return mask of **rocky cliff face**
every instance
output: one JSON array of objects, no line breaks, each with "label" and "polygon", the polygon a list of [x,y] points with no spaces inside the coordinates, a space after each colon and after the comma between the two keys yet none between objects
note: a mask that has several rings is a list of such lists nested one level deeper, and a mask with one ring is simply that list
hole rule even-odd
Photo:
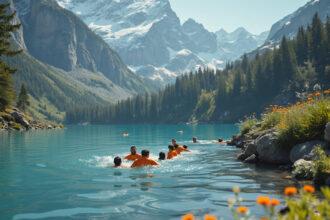
[{"label": "rocky cliff face", "polygon": [[143,91],[144,85],[142,80],[130,71],[122,61],[118,54],[111,49],[102,39],[93,32],[77,17],[72,13],[60,7],[55,0],[32,0],[28,1],[14,0],[15,5],[24,10],[19,13],[23,25],[25,42],[29,53],[39,60],[43,62],[66,71],[72,71],[78,68],[82,68],[92,72],[101,72],[114,83],[134,92]]},{"label": "rocky cliff face", "polygon": [[304,26],[302,27],[307,27],[311,23],[313,16],[317,13],[324,22],[328,16],[330,16],[330,0],[311,0],[305,5],[293,13],[288,15],[273,25],[267,39],[268,42],[271,43],[277,42],[281,40],[284,35],[290,38],[294,37],[298,31],[299,27]]},{"label": "rocky cliff face", "polygon": [[1,58],[17,69],[14,79],[16,91],[24,83],[28,89],[32,103],[29,112],[38,118],[55,120],[59,121],[63,120],[64,112],[75,105],[82,106],[103,105],[117,102],[139,92],[145,92],[154,87],[148,84],[124,65],[117,53],[110,49],[108,44],[95,34],[77,17],[72,13],[58,6],[57,1],[35,0],[0,0],[0,3],[11,3],[10,12],[17,11],[14,23],[22,23],[21,28],[13,34],[12,42],[15,48],[24,50],[20,55],[8,58]]}]

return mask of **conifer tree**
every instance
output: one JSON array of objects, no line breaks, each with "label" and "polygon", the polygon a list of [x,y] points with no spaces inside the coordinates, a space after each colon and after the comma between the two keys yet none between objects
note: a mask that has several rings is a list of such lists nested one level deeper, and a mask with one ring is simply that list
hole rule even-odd
[{"label": "conifer tree", "polygon": [[14,88],[13,90],[12,74],[16,71],[3,61],[3,56],[13,56],[19,53],[21,51],[15,51],[11,49],[10,39],[11,37],[11,33],[18,29],[21,26],[18,24],[12,24],[13,20],[15,16],[15,13],[8,13],[10,4],[0,4],[0,110],[4,110],[7,106],[11,104],[15,97]]},{"label": "conifer tree", "polygon": [[26,89],[24,84],[22,84],[18,98],[17,105],[18,108],[24,111],[26,110],[27,106],[31,105],[30,104],[27,90]]}]

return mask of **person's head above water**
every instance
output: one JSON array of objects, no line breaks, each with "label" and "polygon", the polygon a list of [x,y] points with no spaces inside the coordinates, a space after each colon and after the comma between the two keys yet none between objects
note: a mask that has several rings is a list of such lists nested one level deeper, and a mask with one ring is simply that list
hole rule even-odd
[{"label": "person's head above water", "polygon": [[166,156],[167,155],[163,152],[160,152],[159,155],[159,160],[165,160]]},{"label": "person's head above water", "polygon": [[197,143],[197,138],[195,137],[192,138],[193,143]]},{"label": "person's head above water", "polygon": [[224,139],[220,138],[219,137],[218,142],[223,142],[223,140]]},{"label": "person's head above water", "polygon": [[117,157],[114,158],[114,163],[115,167],[117,167],[121,166],[122,162],[121,158],[117,156]]},{"label": "person's head above water", "polygon": [[176,140],[174,139],[171,140],[173,146],[177,145]]},{"label": "person's head above water", "polygon": [[136,147],[137,146],[131,146],[130,151],[132,155],[135,155],[137,150]]},{"label": "person's head above water", "polygon": [[168,147],[169,151],[171,151],[175,150],[174,146],[173,145],[169,145]]},{"label": "person's head above water", "polygon": [[142,150],[141,153],[142,157],[147,157],[148,158],[150,153],[149,150]]},{"label": "person's head above water", "polygon": [[184,146],[183,144],[183,148],[186,149],[189,147],[185,145]]}]

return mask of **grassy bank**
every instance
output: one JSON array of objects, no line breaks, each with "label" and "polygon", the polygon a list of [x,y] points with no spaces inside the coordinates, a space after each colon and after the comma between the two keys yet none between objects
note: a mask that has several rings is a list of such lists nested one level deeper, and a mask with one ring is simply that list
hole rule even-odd
[{"label": "grassy bank", "polygon": [[271,129],[275,130],[279,135],[278,141],[280,146],[291,147],[297,144],[312,140],[322,139],[324,134],[324,129],[326,125],[330,120],[330,89],[323,92],[316,92],[312,94],[306,95],[302,101],[292,105],[286,106],[270,106],[262,116],[260,119],[253,117],[248,118],[240,124],[240,129],[241,135],[247,135],[250,133],[255,133],[265,131]]}]

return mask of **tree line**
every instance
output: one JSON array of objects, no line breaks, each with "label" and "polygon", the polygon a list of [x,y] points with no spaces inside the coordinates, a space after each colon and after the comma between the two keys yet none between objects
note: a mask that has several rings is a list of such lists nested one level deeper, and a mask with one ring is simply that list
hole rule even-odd
[{"label": "tree line", "polygon": [[258,53],[252,58],[245,54],[240,60],[227,64],[224,70],[201,69],[194,73],[191,72],[177,78],[175,84],[166,86],[167,87],[157,93],[138,95],[136,97],[121,101],[113,105],[106,106],[74,107],[66,113],[66,121],[70,123],[88,122],[95,123],[173,123],[193,121],[208,122],[218,122],[222,121],[232,122],[252,113],[261,113],[265,106],[272,104],[287,104],[296,100],[296,92],[302,92],[312,90],[314,85],[318,84],[325,88],[330,88],[330,18],[324,24],[316,13],[311,23],[307,28],[300,27],[295,39],[283,38],[279,45],[260,54]]},{"label": "tree line", "polygon": [[[15,91],[14,89],[12,76],[17,70],[13,68],[4,61],[4,57],[11,57],[19,54],[22,50],[16,50],[12,48],[11,39],[13,33],[20,28],[21,24],[14,24],[14,19],[17,13],[15,12],[10,13],[10,4],[0,4],[0,111],[4,110],[11,105],[15,101],[16,97]],[[28,93],[24,85],[22,85],[18,98],[17,103],[17,107],[21,108],[21,110],[26,110],[26,107],[30,104],[29,101]]]}]

